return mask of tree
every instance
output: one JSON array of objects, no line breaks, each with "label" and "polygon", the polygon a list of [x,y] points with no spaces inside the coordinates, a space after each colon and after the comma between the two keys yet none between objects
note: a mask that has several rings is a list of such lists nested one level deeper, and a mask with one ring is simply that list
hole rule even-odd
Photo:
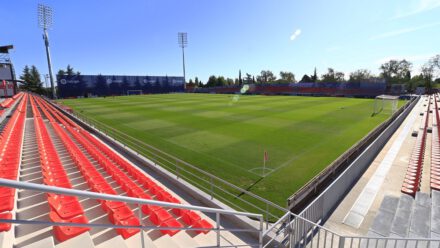
[{"label": "tree", "polygon": [[95,94],[97,94],[99,96],[103,96],[107,95],[108,91],[108,87],[107,82],[105,77],[100,74],[96,77],[95,86]]},{"label": "tree", "polygon": [[312,78],[309,76],[309,75],[305,74],[304,75],[300,81],[300,83],[307,82],[313,82]]},{"label": "tree", "polygon": [[387,81],[388,87],[392,84],[398,83],[407,82],[409,81],[408,74],[410,77],[410,73],[412,68],[412,63],[407,61],[405,59],[401,60],[391,60],[387,62],[382,64],[379,69],[383,72],[379,75]]},{"label": "tree", "polygon": [[256,80],[252,80],[252,75],[251,75],[247,73],[246,72],[246,76],[244,82],[248,84],[253,83],[251,82]]},{"label": "tree", "polygon": [[20,79],[24,81],[24,82],[21,86],[23,89],[41,94],[43,92],[42,88],[42,84],[41,81],[40,74],[37,68],[33,65],[29,68],[30,67],[26,65],[23,70],[23,72],[21,76],[20,75]]},{"label": "tree", "polygon": [[351,73],[350,73],[349,77],[349,81],[352,82],[357,82],[368,81],[372,76],[370,71],[366,69],[359,69],[355,71]]},{"label": "tree", "polygon": [[219,76],[217,79],[216,87],[217,86],[225,86],[226,84],[226,80],[223,76]]},{"label": "tree", "polygon": [[212,75],[211,75],[208,80],[208,81],[206,85],[208,87],[212,87],[216,86],[217,82],[217,80],[216,76]]},{"label": "tree", "polygon": [[294,73],[290,72],[285,71],[287,72],[280,71],[280,79],[276,82],[292,83],[296,82],[295,79]]},{"label": "tree", "polygon": [[274,75],[272,71],[268,70],[262,70],[259,76],[257,76],[257,82],[263,83],[267,83],[272,82],[276,80],[276,76]]},{"label": "tree", "polygon": [[77,73],[74,72],[73,66],[72,68],[69,64],[66,69],[66,75],[69,76],[73,76]]},{"label": "tree", "polygon": [[311,79],[313,82],[317,82],[318,81],[317,70],[315,66],[313,77],[312,75]]},{"label": "tree", "polygon": [[238,81],[239,85],[243,85],[243,82],[241,74],[241,70],[239,70],[239,76]]},{"label": "tree", "polygon": [[344,82],[345,80],[345,76],[343,72],[338,72],[336,71],[332,68],[328,68],[328,72],[327,73],[322,75],[322,81],[325,82]]}]

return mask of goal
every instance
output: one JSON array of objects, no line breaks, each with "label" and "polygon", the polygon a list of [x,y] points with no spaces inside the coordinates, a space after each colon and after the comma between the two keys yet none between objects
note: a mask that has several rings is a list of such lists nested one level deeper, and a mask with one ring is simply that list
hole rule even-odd
[{"label": "goal", "polygon": [[142,95],[143,94],[142,90],[127,90],[127,95]]},{"label": "goal", "polygon": [[373,116],[378,114],[382,112],[386,114],[393,114],[397,111],[398,103],[399,96],[385,95],[380,95],[375,97],[374,105]]}]

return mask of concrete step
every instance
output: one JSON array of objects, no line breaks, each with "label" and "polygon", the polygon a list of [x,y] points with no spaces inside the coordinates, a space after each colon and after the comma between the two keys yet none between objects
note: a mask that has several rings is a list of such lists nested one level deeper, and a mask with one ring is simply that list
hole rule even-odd
[{"label": "concrete step", "polygon": [[440,191],[432,190],[432,200],[431,219],[431,237],[434,236],[440,238]]},{"label": "concrete step", "polygon": [[65,241],[56,245],[56,248],[71,248],[75,247],[88,248],[93,248],[95,247],[93,243],[92,239],[89,232],[85,232],[85,233]]},{"label": "concrete step", "polygon": [[[141,241],[141,233],[139,233],[125,240],[127,247],[132,248],[142,248]],[[152,248],[156,248],[157,247],[148,234],[148,233],[152,231],[146,232],[148,231],[143,231],[144,247]]]},{"label": "concrete step", "polygon": [[31,244],[25,246],[22,248],[55,248],[54,240],[53,237],[48,237],[44,239],[43,239]]},{"label": "concrete step", "polygon": [[398,237],[407,237],[409,230],[411,217],[412,207],[413,209],[414,200],[412,197],[405,194],[402,194],[400,198],[399,197],[399,201],[394,218],[392,222],[391,233],[397,236]]},{"label": "concrete step", "polygon": [[399,197],[389,196],[385,196],[378,210],[376,217],[375,217],[371,226],[368,231],[378,234],[380,236],[384,237],[388,237],[390,234],[391,229],[393,221],[399,201]]},{"label": "concrete step", "polygon": [[189,234],[182,230],[173,236],[172,239],[182,247],[199,247],[199,245],[193,237],[189,236]]},{"label": "concrete step", "polygon": [[431,199],[429,195],[425,193],[417,192],[414,204],[412,211],[410,228],[408,236],[412,238],[429,238],[431,231],[431,224],[430,226],[431,218]]},{"label": "concrete step", "polygon": [[[113,247],[120,248],[129,248],[129,247],[125,241],[120,235],[116,236],[103,242],[96,246],[96,248],[115,248]],[[148,247],[150,246],[145,246]]]}]

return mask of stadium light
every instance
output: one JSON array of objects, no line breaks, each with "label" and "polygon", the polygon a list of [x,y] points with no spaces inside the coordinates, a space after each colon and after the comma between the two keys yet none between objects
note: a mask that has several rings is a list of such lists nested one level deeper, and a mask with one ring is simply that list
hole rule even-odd
[{"label": "stadium light", "polygon": [[182,48],[182,52],[183,68],[184,86],[184,90],[186,87],[186,78],[185,65],[185,61],[184,48],[187,47],[188,42],[187,37],[187,33],[185,32],[179,32],[178,35],[178,43],[181,48]]},{"label": "stadium light", "polygon": [[53,23],[52,16],[53,12],[51,7],[42,4],[38,4],[38,21],[39,27],[43,29],[43,38],[45,42],[45,45],[47,58],[49,73],[50,81],[51,85],[52,97],[54,100],[56,97],[52,68],[51,60],[49,46],[49,41],[48,34],[47,30],[51,28]]}]

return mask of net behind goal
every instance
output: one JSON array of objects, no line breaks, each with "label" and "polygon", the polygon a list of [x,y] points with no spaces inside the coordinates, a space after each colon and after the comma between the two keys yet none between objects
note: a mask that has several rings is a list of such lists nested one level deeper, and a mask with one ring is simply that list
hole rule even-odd
[{"label": "net behind goal", "polygon": [[374,115],[378,114],[382,112],[388,114],[392,114],[396,112],[397,111],[398,103],[399,96],[385,95],[380,95],[375,97],[373,114]]},{"label": "net behind goal", "polygon": [[142,93],[143,95],[142,90],[127,90],[127,95],[142,95]]}]

